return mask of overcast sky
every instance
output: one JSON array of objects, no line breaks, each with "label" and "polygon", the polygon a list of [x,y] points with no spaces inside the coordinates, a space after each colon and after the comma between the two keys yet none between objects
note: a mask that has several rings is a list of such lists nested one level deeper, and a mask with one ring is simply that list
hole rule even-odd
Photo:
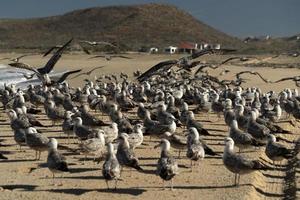
[{"label": "overcast sky", "polygon": [[49,16],[61,14],[76,9],[98,6],[119,5],[137,4],[154,2],[159,3],[166,3],[175,5],[193,15],[200,20],[217,29],[229,34],[240,37],[255,35],[288,36],[300,33],[300,0],[151,0],[65,0],[0,0],[0,18],[25,18]]}]

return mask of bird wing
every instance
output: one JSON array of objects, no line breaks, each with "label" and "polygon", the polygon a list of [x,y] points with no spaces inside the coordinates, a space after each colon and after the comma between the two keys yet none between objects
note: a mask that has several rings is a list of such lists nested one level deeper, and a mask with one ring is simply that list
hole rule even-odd
[{"label": "bird wing", "polygon": [[59,83],[63,82],[70,74],[77,73],[81,71],[81,69],[77,70],[75,70],[64,73],[56,82]]},{"label": "bird wing", "polygon": [[170,68],[175,65],[178,61],[176,60],[166,60],[168,61],[164,61],[159,63],[152,67],[137,78],[137,80],[141,82],[145,80],[150,77],[153,73],[161,69],[165,70]]},{"label": "bird wing", "polygon": [[39,72],[36,70],[36,69],[25,63],[17,62],[8,64],[9,66],[17,68],[24,69],[37,73]]},{"label": "bird wing", "polygon": [[229,49],[206,49],[202,50],[199,50],[194,52],[192,55],[184,57],[178,60],[188,59],[186,60],[189,60],[194,59],[207,54],[223,53],[224,53],[236,51],[237,50]]},{"label": "bird wing", "polygon": [[100,58],[98,57],[104,58],[106,56],[104,55],[95,55],[97,56],[93,56],[89,58],[88,59]]},{"label": "bird wing", "polygon": [[71,39],[55,52],[55,53],[49,60],[43,68],[41,68],[37,69],[39,73],[43,74],[47,74],[50,73],[57,62],[61,57],[63,52],[70,43],[72,42],[73,38]]},{"label": "bird wing", "polygon": [[54,46],[52,47],[46,51],[43,55],[43,57],[45,57],[51,53],[56,47],[57,46]]},{"label": "bird wing", "polygon": [[97,66],[99,67],[95,67],[88,72],[91,73],[96,70],[99,69],[103,68],[104,67],[106,66]]},{"label": "bird wing", "polygon": [[292,80],[296,78],[294,77],[285,77],[287,78],[283,78],[276,81],[273,83],[284,82],[282,81]]},{"label": "bird wing", "polygon": [[116,57],[128,59],[133,59],[131,57],[120,55],[116,55],[118,56],[114,56],[112,57]]},{"label": "bird wing", "polygon": [[106,45],[116,48],[118,47],[116,46],[111,43],[103,41],[99,41],[101,42],[96,42],[96,45]]}]

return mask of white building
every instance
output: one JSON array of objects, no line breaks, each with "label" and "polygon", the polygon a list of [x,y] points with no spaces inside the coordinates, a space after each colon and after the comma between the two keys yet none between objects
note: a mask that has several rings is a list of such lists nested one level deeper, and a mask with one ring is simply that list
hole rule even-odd
[{"label": "white building", "polygon": [[151,47],[149,51],[149,53],[158,53],[158,48],[154,47]]},{"label": "white building", "polygon": [[178,48],[173,46],[168,46],[170,47],[166,47],[164,51],[165,51],[165,53],[173,54],[176,53]]}]

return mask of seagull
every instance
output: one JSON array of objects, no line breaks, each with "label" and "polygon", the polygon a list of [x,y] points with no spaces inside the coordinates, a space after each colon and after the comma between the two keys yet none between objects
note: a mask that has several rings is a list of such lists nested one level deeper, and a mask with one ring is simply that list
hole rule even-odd
[{"label": "seagull", "polygon": [[60,45],[55,45],[57,46],[53,46],[49,49],[43,54],[43,57],[45,57],[49,54],[56,49],[62,48],[64,46]]},{"label": "seagull", "polygon": [[38,133],[36,129],[32,127],[29,127],[26,131],[26,138],[25,136],[26,143],[29,147],[30,148],[36,151],[36,156],[35,160],[40,160],[40,156],[42,151],[46,151],[48,150],[48,146],[49,140],[46,136],[39,133]]},{"label": "seagull", "polygon": [[162,136],[162,138],[167,139],[170,143],[172,148],[177,149],[178,151],[178,158],[180,158],[180,154],[182,150],[183,151],[187,149],[187,138],[180,135],[176,135],[174,132],[173,134],[169,132],[165,132]]},{"label": "seagull", "polygon": [[246,132],[241,131],[238,126],[238,122],[235,120],[233,120],[231,126],[230,125],[229,137],[233,139],[234,142],[239,149],[239,151],[240,153],[242,149],[245,149],[254,146],[260,146],[264,145],[255,140],[255,138],[250,134]]},{"label": "seagull", "polygon": [[275,163],[275,161],[281,161],[284,159],[289,159],[293,157],[292,152],[290,149],[288,149],[284,146],[283,145],[276,142],[276,138],[274,135],[270,134],[268,136],[268,141],[266,146],[265,153],[268,157],[270,159]]},{"label": "seagull", "polygon": [[155,65],[138,77],[137,80],[140,82],[142,82],[146,80],[152,76],[153,75],[160,71],[167,71],[173,67],[176,66],[180,66],[184,65],[189,64],[188,62],[201,56],[208,54],[220,53],[224,53],[233,51],[235,50],[222,49],[216,50],[218,49],[207,49],[203,50],[200,50],[196,51],[192,54],[188,56],[185,56],[179,59],[169,60],[161,62]]},{"label": "seagull", "polygon": [[97,155],[101,157],[103,152],[104,152],[105,143],[104,134],[103,136],[104,131],[102,130],[98,130],[95,138],[91,138],[86,140],[79,144],[80,148],[80,152],[84,154],[85,156],[84,162],[86,159],[87,155],[93,155],[94,157],[94,162]]},{"label": "seagull", "polygon": [[108,61],[109,61],[113,58],[122,58],[127,59],[131,59],[133,58],[121,55],[98,55],[91,57],[88,59],[101,58],[99,57],[104,58]]},{"label": "seagull", "polygon": [[114,152],[114,147],[112,143],[108,143],[107,145],[107,149],[108,155],[107,153],[106,159],[103,165],[102,170],[102,174],[106,182],[108,190],[109,188],[108,180],[114,180],[115,182],[115,190],[117,187],[117,182],[121,175],[120,165],[116,156]]},{"label": "seagull", "polygon": [[85,43],[91,46],[96,46],[101,45],[110,46],[116,48],[118,47],[116,46],[111,43],[103,41],[91,41],[83,40],[79,42],[81,43]]},{"label": "seagull", "polygon": [[66,48],[72,41],[74,39],[71,39],[64,45],[56,51],[54,55],[50,58],[44,67],[36,69],[29,65],[25,63],[15,62],[8,64],[9,66],[17,68],[25,69],[33,72],[33,74],[37,75],[38,78],[46,85],[51,85],[63,82],[70,74],[79,72],[82,70],[77,70],[65,72],[62,76],[58,77],[57,80],[51,80],[49,76],[49,74],[53,69],[55,65],[61,57],[63,52]]},{"label": "seagull", "polygon": [[186,152],[187,157],[191,160],[191,171],[193,166],[193,161],[203,160],[205,156],[205,151],[203,145],[200,141],[199,133],[198,133],[197,129],[193,128],[189,128],[188,132],[189,130],[187,141],[187,154]]},{"label": "seagull", "polygon": [[173,190],[173,179],[179,172],[177,161],[174,159],[170,153],[170,142],[166,139],[162,139],[159,144],[155,146],[155,148],[160,147],[161,149],[161,154],[157,164],[157,167],[156,174],[160,176],[163,180],[163,186],[165,190],[165,186],[164,181],[170,181],[171,179],[171,190]]},{"label": "seagull", "polygon": [[55,177],[55,173],[68,172],[69,172],[68,165],[64,156],[57,151],[58,142],[57,141],[55,138],[51,138],[48,144],[48,150],[47,165],[49,169],[52,172],[53,176],[53,180]]},{"label": "seagull", "polygon": [[225,147],[223,155],[223,163],[227,169],[235,174],[235,181],[234,185],[239,187],[239,183],[240,175],[247,174],[252,172],[256,170],[263,170],[268,169],[260,163],[258,160],[250,160],[246,158],[241,155],[236,154],[234,151],[234,142],[232,138],[226,136],[225,141]]},{"label": "seagull", "polygon": [[6,58],[1,58],[0,61],[3,60],[10,60],[10,61],[18,63],[20,60],[22,58],[34,55],[37,55],[35,54],[24,54],[26,55],[22,55],[14,58],[4,57]]},{"label": "seagull", "polygon": [[97,66],[99,67],[95,67],[90,70],[86,72],[81,72],[83,73],[78,74],[75,76],[69,79],[71,80],[83,75],[85,75],[90,76],[92,72],[98,69],[100,69],[104,67],[105,66]]},{"label": "seagull", "polygon": [[117,152],[116,156],[119,162],[122,167],[125,166],[136,169],[137,170],[141,171],[144,170],[140,167],[138,159],[135,154],[133,150],[133,149],[130,148],[130,145],[128,141],[128,135],[126,134],[121,134],[118,138],[119,143]]}]

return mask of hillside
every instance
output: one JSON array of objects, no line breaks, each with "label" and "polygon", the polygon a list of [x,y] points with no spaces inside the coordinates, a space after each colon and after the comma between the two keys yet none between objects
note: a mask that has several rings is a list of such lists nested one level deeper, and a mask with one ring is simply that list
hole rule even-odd
[{"label": "hillside", "polygon": [[100,7],[78,10],[62,15],[42,18],[26,19],[6,19],[0,20],[0,49],[33,48],[37,48],[42,49],[52,45],[61,43],[73,36],[77,41],[82,39],[91,40],[103,40],[112,42],[127,50],[136,50],[143,46],[153,46],[164,47],[168,45],[176,45],[183,41],[220,43],[228,47],[240,47],[243,45],[241,41],[235,38],[229,36],[203,23],[187,13],[173,6],[157,4],[144,4],[146,5]]}]

